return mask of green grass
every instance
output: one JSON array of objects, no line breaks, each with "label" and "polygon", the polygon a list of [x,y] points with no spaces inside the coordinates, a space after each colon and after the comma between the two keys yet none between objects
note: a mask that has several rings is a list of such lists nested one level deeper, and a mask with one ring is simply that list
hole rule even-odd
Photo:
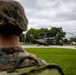
[{"label": "green grass", "polygon": [[59,65],[59,67],[60,65],[63,70],[65,74],[66,75],[76,75],[76,50],[71,49],[67,49],[55,48],[26,48],[25,50],[36,55],[38,55],[36,56],[43,59],[48,63],[55,63]]}]

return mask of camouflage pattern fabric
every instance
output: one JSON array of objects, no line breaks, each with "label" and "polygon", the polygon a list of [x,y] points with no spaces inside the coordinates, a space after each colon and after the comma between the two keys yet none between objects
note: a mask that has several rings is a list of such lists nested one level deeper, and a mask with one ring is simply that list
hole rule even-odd
[{"label": "camouflage pattern fabric", "polygon": [[[1,48],[0,51],[0,70],[4,70],[14,68],[15,66],[19,61],[22,57],[29,56],[29,53],[25,51],[20,47],[9,47],[7,48]],[[25,59],[27,60],[23,60],[25,61],[21,63],[23,64],[19,65],[19,67],[23,67],[32,65],[36,65],[36,64],[33,60]]]},{"label": "camouflage pattern fabric", "polygon": [[7,0],[0,0],[0,25],[14,25],[18,26],[21,30],[26,31],[27,29],[28,21],[25,14],[24,10],[20,3],[16,2],[18,1],[9,0],[5,1]]}]

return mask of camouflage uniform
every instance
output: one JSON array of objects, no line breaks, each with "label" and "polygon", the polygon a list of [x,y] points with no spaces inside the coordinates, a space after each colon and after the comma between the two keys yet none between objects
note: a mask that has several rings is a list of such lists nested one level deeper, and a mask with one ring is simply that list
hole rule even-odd
[{"label": "camouflage uniform", "polygon": [[27,29],[28,21],[25,14],[24,10],[22,6],[19,2],[11,0],[4,0],[6,1],[0,0],[0,23],[1,27],[3,24],[4,26],[8,24],[9,25],[14,25],[19,27],[22,31],[26,31]]},{"label": "camouflage uniform", "polygon": [[[6,48],[1,48],[0,51],[0,69],[3,70],[14,68],[21,58],[26,56],[26,57],[30,55],[28,52],[23,50],[23,48],[19,47],[10,47]],[[27,59],[23,61],[21,65],[18,66],[18,68],[27,66],[36,65],[37,65],[35,61]],[[36,59],[38,59],[37,57]]]},{"label": "camouflage uniform", "polygon": [[[20,35],[22,32],[27,30],[28,21],[24,12],[24,10],[22,6],[21,7],[20,3],[17,2],[12,0],[11,1],[9,0],[0,0],[0,34],[2,35],[4,33],[5,33],[4,36],[6,33],[6,32],[8,33],[7,34],[10,32],[11,35],[11,32],[15,32],[12,34],[19,36],[20,36]],[[4,70],[12,68],[14,68],[16,65],[20,60],[22,58],[26,56],[30,56],[30,54],[22,49],[21,47],[10,47],[6,48],[0,48],[0,70]],[[32,65],[37,65],[35,61],[33,60],[27,59],[23,61],[18,67],[18,68]],[[5,29],[3,29],[4,27],[9,30],[11,31],[9,31],[7,32],[7,31],[8,30],[4,31]],[[36,59],[42,62],[43,61],[37,58]],[[31,57],[35,58],[32,54]],[[13,30],[12,28],[13,26],[14,28]],[[11,27],[11,28],[7,28],[10,27]],[[43,62],[42,64],[44,64]],[[9,35],[8,36],[9,38]]]}]

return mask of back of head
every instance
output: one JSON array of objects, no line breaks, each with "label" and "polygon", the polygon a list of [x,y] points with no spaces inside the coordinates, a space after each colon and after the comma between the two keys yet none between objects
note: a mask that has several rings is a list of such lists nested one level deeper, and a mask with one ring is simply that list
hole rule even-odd
[{"label": "back of head", "polygon": [[28,20],[27,19],[23,8],[19,2],[11,0],[0,0],[0,35],[18,35],[19,36],[22,32],[27,30]]}]

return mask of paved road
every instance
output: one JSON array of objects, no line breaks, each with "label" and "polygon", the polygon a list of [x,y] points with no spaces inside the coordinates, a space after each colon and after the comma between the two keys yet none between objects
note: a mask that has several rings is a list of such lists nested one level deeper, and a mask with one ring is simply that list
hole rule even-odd
[{"label": "paved road", "polygon": [[32,45],[26,45],[21,47],[26,48],[65,48],[72,49],[76,50],[76,46],[52,46],[54,45],[50,46],[46,46],[40,45],[42,46]]}]

